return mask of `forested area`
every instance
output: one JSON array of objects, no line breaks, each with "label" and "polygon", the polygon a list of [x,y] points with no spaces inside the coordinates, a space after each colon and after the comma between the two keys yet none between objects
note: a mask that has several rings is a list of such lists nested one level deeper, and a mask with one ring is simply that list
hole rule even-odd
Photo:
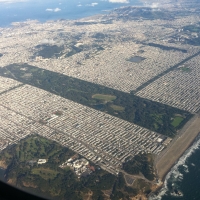
[{"label": "forested area", "polygon": [[[183,27],[183,29],[188,36],[189,33],[189,37],[187,38],[185,38],[185,42],[188,44],[196,46],[200,46],[200,23],[196,24],[194,24],[188,25]],[[190,36],[190,33],[195,33],[197,34],[195,37],[191,34]]]},{"label": "forested area", "polygon": [[47,45],[43,44],[45,45],[37,45],[36,48],[39,49],[35,54],[35,56],[42,56],[44,58],[55,58],[53,57],[57,58],[63,55],[62,51],[64,50],[64,46],[51,45]]},{"label": "forested area", "polygon": [[124,177],[122,173],[119,173],[118,179],[115,182],[113,187],[111,197],[110,195],[111,200],[120,200],[118,199],[129,200],[130,198],[130,196],[136,196],[138,194],[138,190],[132,187],[127,187],[125,182]]},{"label": "forested area", "polygon": [[123,168],[127,173],[135,175],[141,173],[145,176],[144,177],[151,181],[154,180],[155,176],[154,171],[153,161],[153,157],[152,154],[139,154],[134,157],[134,158],[129,161],[124,163],[123,166]]}]

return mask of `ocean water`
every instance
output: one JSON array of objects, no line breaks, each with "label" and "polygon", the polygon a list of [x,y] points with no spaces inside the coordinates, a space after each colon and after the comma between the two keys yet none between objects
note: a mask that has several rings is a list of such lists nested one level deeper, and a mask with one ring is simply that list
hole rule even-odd
[{"label": "ocean water", "polygon": [[[13,22],[25,21],[26,19],[36,20],[34,19],[44,22],[48,20],[67,19],[77,19],[98,14],[102,14],[107,12],[109,10],[123,6],[129,6],[131,5],[140,6],[143,4],[138,0],[81,0],[22,0],[19,2],[21,0],[0,0],[0,27],[8,26]],[[115,3],[117,2],[125,2],[123,3]]]},{"label": "ocean water", "polygon": [[[160,190],[158,194],[153,196],[148,199],[151,200],[200,200],[200,138],[198,135],[198,137],[191,147],[190,147],[178,161],[176,164],[167,175],[164,184],[163,188]],[[173,192],[174,191],[178,191],[183,194],[180,196],[175,196]]]}]

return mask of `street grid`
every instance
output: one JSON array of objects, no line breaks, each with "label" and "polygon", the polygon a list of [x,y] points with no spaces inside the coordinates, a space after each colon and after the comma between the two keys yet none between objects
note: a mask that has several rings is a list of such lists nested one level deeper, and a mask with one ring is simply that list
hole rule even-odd
[{"label": "street grid", "polygon": [[[71,101],[49,93],[40,89],[38,89],[28,85],[24,85],[16,89],[3,94],[0,98],[1,103],[0,108],[1,111],[0,116],[1,119],[0,124],[2,134],[0,136],[4,140],[9,144],[13,144],[30,134],[39,134],[50,139],[58,142],[64,146],[67,146],[73,150],[110,171],[110,172],[115,173],[121,168],[123,162],[128,159],[139,153],[149,152],[158,154],[167,146],[163,143],[168,138],[164,136],[118,118]],[[60,111],[60,115],[55,115],[56,111]],[[1,149],[4,149],[6,146],[2,144]]]},{"label": "street grid", "polygon": [[[75,25],[75,21],[52,21],[41,23],[34,21],[29,21],[21,23],[14,23],[12,27],[6,28],[0,28],[0,51],[3,55],[0,59],[0,68],[16,63],[24,63],[44,69],[60,73],[90,82],[102,85],[128,93],[135,90],[148,81],[158,76],[167,70],[200,51],[199,47],[182,43],[188,35],[181,32],[183,26],[197,23],[200,19],[197,15],[178,17],[171,21],[167,20],[135,20],[129,21],[115,20],[113,16],[109,17],[114,21],[110,24],[101,23],[107,16],[94,17],[78,20],[82,22],[98,22],[91,25]],[[39,134],[68,147],[114,174],[118,173],[123,163],[138,153],[150,152],[157,155],[170,143],[171,139],[131,123],[79,104],[37,88],[18,82],[8,78],[0,77],[0,151],[8,146],[16,143],[27,136],[33,134]],[[140,90],[135,94],[141,97],[173,106],[196,114],[200,108],[200,69],[199,64],[200,56],[196,56],[177,68],[168,72]],[[63,55],[57,58],[45,58],[34,55],[38,52],[37,45],[56,45],[65,47]],[[187,50],[186,54],[175,50],[165,50],[155,47],[150,47],[147,43],[154,43]],[[80,47],[79,45],[85,46],[84,50],[69,57],[65,57],[71,50],[72,46]],[[146,58],[139,63],[130,62],[128,59],[135,56]],[[95,38],[96,33],[101,33],[105,35],[104,39]],[[173,44],[169,42],[178,32],[181,38],[175,38]],[[95,45],[103,47],[102,51],[98,50]],[[182,68],[187,68],[186,72]],[[59,111],[59,116],[55,111]]]}]

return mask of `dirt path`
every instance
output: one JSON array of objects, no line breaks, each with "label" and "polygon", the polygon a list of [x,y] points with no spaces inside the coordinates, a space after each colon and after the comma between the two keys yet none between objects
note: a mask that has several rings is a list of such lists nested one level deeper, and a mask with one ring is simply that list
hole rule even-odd
[{"label": "dirt path", "polygon": [[198,116],[196,116],[194,120],[191,123],[184,131],[183,133],[179,135],[177,139],[175,141],[156,162],[156,167],[158,175],[162,181],[167,173],[175,163],[187,149],[192,143],[197,136],[200,131],[200,117]]}]

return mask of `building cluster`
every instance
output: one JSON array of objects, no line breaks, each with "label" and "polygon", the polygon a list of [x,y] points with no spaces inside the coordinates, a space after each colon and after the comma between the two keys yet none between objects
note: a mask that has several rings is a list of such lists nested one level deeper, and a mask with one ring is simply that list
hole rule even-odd
[{"label": "building cluster", "polygon": [[[1,30],[0,51],[3,55],[1,58],[1,66],[5,66],[14,63],[27,63],[31,65],[72,76],[84,80],[103,85],[126,92],[134,90],[147,81],[174,65],[178,63],[183,59],[195,53],[197,48],[186,44],[181,46],[182,49],[186,49],[188,53],[183,53],[179,51],[169,51],[144,45],[143,41],[147,42],[161,43],[165,46],[171,46],[163,41],[176,33],[178,29],[193,22],[198,21],[199,17],[192,16],[174,20],[169,22],[165,20],[143,20],[142,22],[132,21],[123,22],[114,20],[112,24],[100,24],[101,20],[95,20],[99,22],[89,25],[75,25],[73,21],[69,22],[49,22],[41,24],[34,21],[28,22],[21,27],[16,25],[12,28]],[[40,56],[34,58],[34,54],[39,50],[35,46],[44,44],[55,45],[67,44],[67,49],[74,45],[81,44],[88,47],[86,51],[80,52],[69,57],[54,58],[44,59]],[[139,63],[129,62],[128,59],[135,55],[141,56],[147,59]],[[94,35],[98,33],[105,35],[104,39],[95,38]],[[95,45],[102,46],[106,50],[100,51],[96,51]],[[173,44],[175,47],[180,44]],[[143,50],[143,53],[137,53]]]},{"label": "building cluster", "polygon": [[67,167],[69,167],[74,170],[75,173],[78,177],[90,175],[95,169],[93,166],[90,166],[89,161],[84,158],[75,158],[77,157],[73,158],[73,157],[69,159],[65,162],[59,166],[59,167],[63,169]]},{"label": "building cluster", "polygon": [[45,164],[47,161],[47,159],[38,159],[37,164]]},{"label": "building cluster", "polygon": [[162,143],[168,138],[164,136],[118,118],[79,104],[42,90],[28,85],[23,85],[23,86],[16,88],[5,93],[0,96],[1,122],[0,120],[1,129],[7,131],[7,137],[11,143],[15,143],[30,134],[36,133],[50,139],[58,142],[64,146],[66,146],[95,163],[101,166],[105,169],[115,174],[121,167],[123,162],[141,152],[150,152],[156,154],[158,154],[167,146]]},{"label": "building cluster", "polygon": [[199,79],[200,71],[200,55],[186,62],[183,66],[180,66],[179,68],[168,73],[155,81],[137,93],[138,96],[149,99],[159,102],[188,111],[194,113],[200,111],[200,77]]},{"label": "building cluster", "polygon": [[[78,78],[95,83],[109,87],[126,92],[134,90],[154,77],[178,63],[183,59],[194,53],[193,49],[187,53],[185,53],[174,51],[165,51],[158,48],[138,45],[133,42],[129,42],[121,44],[113,45],[111,49],[107,49],[90,59],[84,61],[80,67],[76,69],[72,68],[69,68],[64,71],[64,73],[70,76]],[[146,59],[138,63],[127,61],[133,56],[141,56]],[[137,53],[141,51],[139,50],[143,50],[143,53]]]},{"label": "building cluster", "polygon": [[0,76],[0,95],[3,91],[4,92],[14,87],[16,87],[20,85],[21,83],[12,79],[8,78],[5,78]]},{"label": "building cluster", "polygon": [[[188,49],[188,53],[184,53],[180,51],[174,51],[172,50],[168,51],[153,47],[141,45],[131,41],[121,43],[113,44],[111,48],[109,47],[105,47],[105,50],[95,53],[91,50],[82,52],[74,55],[68,59],[51,59],[39,62],[35,61],[32,62],[32,65],[45,69],[54,71],[83,80],[102,85],[125,92],[129,92],[136,89],[140,86],[169,68],[172,67],[184,59],[195,53],[196,53],[196,48]],[[136,62],[130,62],[129,59],[134,56],[140,56],[146,59],[138,63]],[[93,55],[88,59],[84,58],[88,55]]]}]

